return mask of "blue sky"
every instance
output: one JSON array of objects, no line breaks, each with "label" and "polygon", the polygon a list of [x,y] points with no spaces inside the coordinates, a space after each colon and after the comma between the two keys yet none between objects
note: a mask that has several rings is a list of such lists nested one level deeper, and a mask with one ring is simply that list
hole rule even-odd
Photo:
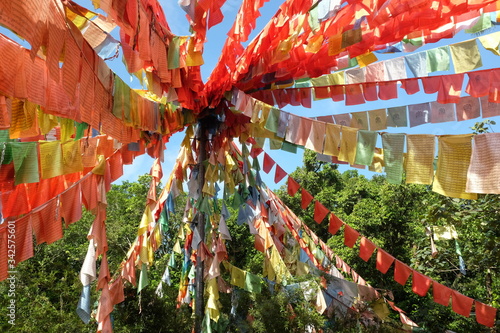
[{"label": "blue sky", "polygon": [[[414,95],[406,95],[402,89],[398,89],[399,98],[395,100],[371,102],[355,106],[347,106],[342,102],[334,102],[330,100],[315,101],[311,109],[287,106],[283,110],[302,116],[312,117],[326,115],[372,110],[382,108],[435,101],[437,94],[430,94],[418,93]],[[205,81],[216,64],[228,32],[231,27],[242,0],[228,0],[222,8],[225,21],[208,31],[204,54],[205,65],[202,66],[202,76]],[[400,132],[413,134],[422,133],[439,135],[448,134],[471,133],[470,128],[478,119],[468,121],[421,125],[413,128],[388,128],[386,132]],[[178,6],[177,1],[160,0],[172,32],[177,35],[189,35],[189,26],[183,10]],[[289,174],[302,164],[302,149],[296,155],[282,151],[270,150],[266,142],[265,151]],[[145,155],[136,159],[134,165],[124,167],[124,176],[117,181],[119,183],[124,180],[135,181],[140,174],[148,173],[153,162],[149,156]],[[169,175],[177,156],[179,147],[183,137],[183,132],[173,135],[167,146],[163,168],[165,179]],[[277,10],[283,1],[271,0],[265,4],[257,21],[256,28],[251,35],[249,41],[261,30]],[[121,57],[107,62],[109,67],[133,88],[142,88],[137,79],[131,77],[124,68]],[[438,43],[425,45],[416,51],[420,51],[473,38],[477,36],[460,33],[455,38],[444,40]],[[499,59],[491,53],[480,47],[484,66],[479,69],[493,68]],[[274,184],[274,168],[270,175],[262,174],[264,182],[272,189],[279,187],[285,180],[278,184]],[[383,60],[401,56],[408,53],[398,53],[394,54],[377,54],[378,60]],[[90,0],[77,0],[76,2],[87,8],[94,10]],[[22,42],[6,29],[0,27],[0,32],[19,42]],[[374,173],[367,171],[359,170],[363,174],[370,178]],[[341,165],[339,169],[343,171],[350,169],[350,167]],[[118,28],[111,33],[118,39]],[[448,74],[446,72],[437,72],[436,75]],[[487,33],[498,30],[496,27]],[[26,47],[30,48],[26,43],[22,43]],[[259,160],[262,164],[262,155]],[[380,141],[377,146],[381,147]]]}]

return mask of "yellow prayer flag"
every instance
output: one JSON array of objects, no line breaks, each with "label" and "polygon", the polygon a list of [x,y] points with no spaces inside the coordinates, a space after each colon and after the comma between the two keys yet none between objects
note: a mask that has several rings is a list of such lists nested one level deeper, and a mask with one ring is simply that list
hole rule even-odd
[{"label": "yellow prayer flag", "polygon": [[62,144],[63,170],[64,174],[68,174],[83,171],[82,157],[80,149],[80,141],[69,141]]},{"label": "yellow prayer flag", "polygon": [[338,156],[338,160],[347,162],[350,164],[354,164],[356,152],[357,138],[357,133],[358,129],[349,127],[342,127],[341,130],[342,135],[341,137],[340,148]]},{"label": "yellow prayer flag", "polygon": [[373,131],[378,131],[383,130],[387,128],[387,114],[386,109],[377,109],[379,110],[374,110],[368,111],[369,119],[370,130]]},{"label": "yellow prayer flag", "polygon": [[339,125],[327,123],[326,126],[326,132],[324,148],[323,154],[334,156],[338,156],[341,136],[341,126]]},{"label": "yellow prayer flag", "polygon": [[450,50],[454,65],[456,73],[461,73],[471,71],[482,66],[482,62],[480,54],[475,38],[471,40],[462,42],[456,44],[450,45]]},{"label": "yellow prayer flag", "polygon": [[432,184],[434,172],[433,164],[435,155],[435,135],[430,135],[423,134],[419,135],[407,135],[407,144],[406,167],[406,183],[427,184]]},{"label": "yellow prayer flag", "polygon": [[369,167],[369,170],[373,172],[381,173],[383,172],[384,162],[383,150],[380,148],[375,148],[375,150],[373,158],[372,163]]},{"label": "yellow prayer flag", "polygon": [[466,188],[467,174],[471,156],[472,146],[471,140],[472,134],[464,135],[452,135],[439,137],[438,143],[438,158],[437,169],[433,186],[433,191],[446,196],[467,199],[476,199],[478,194],[472,193],[465,193]]},{"label": "yellow prayer flag", "polygon": [[147,231],[149,224],[153,222],[154,220],[151,210],[148,204],[146,207],[142,217],[140,223],[138,231],[138,236],[139,236],[143,234]]},{"label": "yellow prayer flag", "polygon": [[63,174],[62,152],[61,145],[59,141],[52,141],[50,142],[42,141],[39,146],[40,148],[40,157],[41,173],[42,179],[46,179],[58,176]]},{"label": "yellow prayer flag", "polygon": [[333,73],[328,75],[332,85],[343,85],[345,84],[345,80],[344,71],[340,71],[340,72]]},{"label": "yellow prayer flag", "polygon": [[364,67],[368,65],[377,61],[378,59],[374,53],[370,52],[356,57],[357,60],[360,67]]},{"label": "yellow prayer flag", "polygon": [[494,32],[496,33],[489,34],[478,38],[484,48],[490,51],[497,56],[500,55],[499,47],[500,43],[500,32]]}]

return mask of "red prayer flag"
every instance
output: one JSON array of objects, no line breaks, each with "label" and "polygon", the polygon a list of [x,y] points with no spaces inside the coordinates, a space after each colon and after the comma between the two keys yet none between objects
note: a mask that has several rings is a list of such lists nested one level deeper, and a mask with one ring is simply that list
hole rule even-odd
[{"label": "red prayer flag", "polygon": [[469,317],[474,300],[473,299],[466,296],[453,290],[451,296],[452,294],[452,310],[458,314],[463,315],[461,316]]},{"label": "red prayer flag", "polygon": [[413,78],[409,79],[406,79],[401,81],[401,88],[405,89],[406,93],[409,95],[415,94],[416,93],[420,91],[419,83],[417,78]]},{"label": "red prayer flag", "polygon": [[346,223],[344,230],[344,244],[349,247],[352,248],[356,242],[359,237],[359,232],[352,228],[348,225]]},{"label": "red prayer flag", "polygon": [[121,277],[118,277],[111,285],[109,289],[111,298],[114,305],[118,304],[124,301],[124,288],[123,281]]},{"label": "red prayer flag", "polygon": [[394,280],[400,284],[404,286],[406,283],[412,272],[411,268],[405,264],[398,260],[395,260],[394,275]]},{"label": "red prayer flag", "polygon": [[471,72],[467,73],[468,77],[468,83],[466,89],[466,93],[473,97],[480,97],[488,95],[490,87],[490,71],[488,70],[486,71],[479,71]]},{"label": "red prayer flag", "polygon": [[[385,82],[379,82],[378,84],[379,88],[379,92],[378,95],[381,100],[387,100],[394,99],[398,97],[397,88],[397,81],[389,81]],[[417,86],[418,88],[418,84],[417,82]]]},{"label": "red prayer flag", "polygon": [[303,188],[301,190],[301,207],[302,209],[306,209],[309,205],[313,199],[313,197],[308,191]]},{"label": "red prayer flag", "polygon": [[276,182],[274,183],[278,183],[288,174],[278,165],[276,165],[275,176],[274,181]]},{"label": "red prayer flag", "polygon": [[342,226],[344,223],[333,213],[330,214],[329,232],[333,235],[335,235]]},{"label": "red prayer flag", "polygon": [[369,260],[375,249],[376,248],[375,244],[363,236],[361,239],[360,246],[359,256],[366,262]]},{"label": "red prayer flag", "polygon": [[346,98],[345,104],[348,105],[356,105],[365,103],[365,101],[361,87],[361,84],[350,84],[352,85],[347,85],[345,86]]},{"label": "red prayer flag", "polygon": [[293,197],[296,193],[300,187],[300,186],[293,178],[289,176],[287,182],[287,186],[288,194]]},{"label": "red prayer flag", "polygon": [[378,100],[377,91],[377,83],[375,82],[369,82],[367,83],[363,83],[363,94],[366,101],[376,101]]},{"label": "red prayer flag", "polygon": [[377,251],[377,255],[376,268],[385,275],[394,261],[395,259],[394,257],[385,251],[378,247]]},{"label": "red prayer flag", "polygon": [[431,284],[431,279],[430,279],[426,276],[414,270],[413,271],[413,276],[412,291],[418,295],[422,297],[426,295]]},{"label": "red prayer flag", "polygon": [[482,303],[476,300],[475,302],[475,306],[476,320],[478,323],[489,327],[493,327],[495,323],[495,321],[497,309],[495,308]]},{"label": "red prayer flag", "polygon": [[314,219],[319,225],[327,215],[329,212],[328,208],[327,208],[322,204],[318,201],[315,202],[314,213]]},{"label": "red prayer flag", "polygon": [[433,296],[434,302],[435,302],[444,306],[449,306],[449,303],[452,292],[452,289],[449,288],[435,281],[434,280],[432,284],[433,286]]},{"label": "red prayer flag", "polygon": [[263,166],[263,170],[264,172],[269,173],[274,165],[275,165],[275,161],[266,153],[264,153]]}]

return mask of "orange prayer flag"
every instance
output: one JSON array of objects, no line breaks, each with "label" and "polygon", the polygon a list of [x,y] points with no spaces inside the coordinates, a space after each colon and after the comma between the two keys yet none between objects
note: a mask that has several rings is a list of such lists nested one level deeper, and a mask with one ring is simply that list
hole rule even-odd
[{"label": "orange prayer flag", "polygon": [[433,288],[433,296],[434,302],[435,302],[444,306],[449,306],[450,298],[453,290],[435,281],[434,280],[432,284]]},{"label": "orange prayer flag", "polygon": [[362,237],[360,243],[360,250],[359,254],[360,258],[367,262],[370,258],[376,248],[375,244],[363,236]]},{"label": "orange prayer flag", "polygon": [[451,295],[452,297],[452,310],[458,314],[463,315],[461,316],[469,317],[474,300],[454,290],[453,290]]},{"label": "orange prayer flag", "polygon": [[62,225],[61,218],[59,213],[58,200],[55,198],[48,202],[48,204],[38,211],[32,214],[32,223],[36,239],[38,244],[45,242],[48,244],[50,244],[62,238],[63,236]]},{"label": "orange prayer flag", "polygon": [[359,237],[359,232],[352,228],[348,225],[346,223],[344,230],[344,244],[349,247],[352,248],[355,244],[357,240]]},{"label": "orange prayer flag", "polygon": [[413,271],[413,276],[412,291],[418,295],[422,297],[426,295],[431,285],[432,281],[426,276],[414,270]]},{"label": "orange prayer flag", "polygon": [[79,182],[70,187],[65,192],[60,195],[61,209],[61,217],[64,219],[66,227],[75,222],[81,219],[82,215],[82,203],[81,186]]},{"label": "orange prayer flag", "polygon": [[376,266],[377,270],[378,270],[384,274],[386,274],[388,270],[391,266],[395,259],[394,257],[385,251],[378,247],[377,252],[377,257]]},{"label": "orange prayer flag", "polygon": [[15,222],[16,247],[15,258],[16,265],[21,262],[33,257],[33,241],[32,234],[31,217],[31,213],[23,217]]},{"label": "orange prayer flag", "polygon": [[306,190],[303,187],[301,190],[301,207],[302,209],[306,209],[312,201],[313,200],[313,196]]},{"label": "orange prayer flag", "polygon": [[327,208],[322,204],[318,201],[315,202],[314,211],[314,219],[319,225],[327,215],[329,213],[329,209]]}]

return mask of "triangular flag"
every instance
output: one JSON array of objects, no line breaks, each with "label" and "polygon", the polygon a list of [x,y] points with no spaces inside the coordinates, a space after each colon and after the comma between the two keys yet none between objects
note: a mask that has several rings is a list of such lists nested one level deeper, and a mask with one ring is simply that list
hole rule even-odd
[{"label": "triangular flag", "polygon": [[274,181],[275,183],[279,183],[287,174],[279,165],[276,165],[275,176]]},{"label": "triangular flag", "polygon": [[267,173],[269,173],[271,170],[275,163],[275,161],[266,153],[264,153],[263,166],[263,171]]},{"label": "triangular flag", "polygon": [[300,187],[300,186],[293,178],[289,176],[288,178],[287,185],[288,194],[293,197],[296,193]]},{"label": "triangular flag", "polygon": [[306,209],[312,201],[313,200],[313,196],[306,190],[303,187],[301,190],[301,207],[302,209]]}]

